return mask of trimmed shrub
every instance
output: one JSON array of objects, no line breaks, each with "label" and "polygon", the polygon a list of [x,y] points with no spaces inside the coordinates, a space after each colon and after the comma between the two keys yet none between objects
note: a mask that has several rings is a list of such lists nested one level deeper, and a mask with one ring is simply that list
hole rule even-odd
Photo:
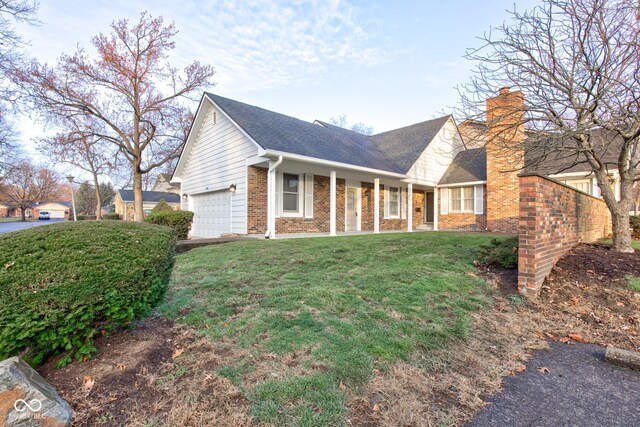
[{"label": "trimmed shrub", "polygon": [[78,221],[95,220],[97,219],[97,216],[95,215],[78,215],[77,217]]},{"label": "trimmed shrub", "polygon": [[107,213],[102,216],[102,219],[107,220],[121,220],[120,214],[116,213]]},{"label": "trimmed shrub", "polygon": [[146,222],[158,225],[168,226],[174,229],[176,233],[177,239],[182,240],[187,239],[192,222],[194,213],[189,211],[171,211],[169,212],[164,212],[152,213],[145,218]]},{"label": "trimmed shrub", "polygon": [[173,209],[164,199],[160,199],[156,205],[152,210],[151,213],[165,212],[169,212],[173,211]]},{"label": "trimmed shrub", "polygon": [[640,216],[630,216],[630,226],[632,230],[632,237],[635,239],[640,239]]},{"label": "trimmed shrub", "polygon": [[73,359],[86,359],[95,351],[94,338],[97,334],[108,332],[148,313],[161,299],[168,283],[174,262],[175,238],[173,231],[167,228],[131,222],[111,221],[88,221],[59,223],[0,235],[0,360],[19,354],[33,365],[39,365],[46,356],[65,353],[58,363],[60,367]]},{"label": "trimmed shrub", "polygon": [[516,268],[518,263],[518,237],[510,237],[506,239],[502,238],[501,239],[495,238],[491,240],[490,244],[480,246],[479,263],[489,266],[498,266],[509,269]]}]

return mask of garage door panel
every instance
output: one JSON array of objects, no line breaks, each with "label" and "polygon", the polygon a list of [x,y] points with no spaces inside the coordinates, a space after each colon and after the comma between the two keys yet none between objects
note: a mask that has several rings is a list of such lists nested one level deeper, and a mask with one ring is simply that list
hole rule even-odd
[{"label": "garage door panel", "polygon": [[219,237],[221,234],[230,232],[230,193],[226,190],[196,195],[192,195],[192,208],[194,212],[194,218],[192,228],[192,235],[198,237]]}]

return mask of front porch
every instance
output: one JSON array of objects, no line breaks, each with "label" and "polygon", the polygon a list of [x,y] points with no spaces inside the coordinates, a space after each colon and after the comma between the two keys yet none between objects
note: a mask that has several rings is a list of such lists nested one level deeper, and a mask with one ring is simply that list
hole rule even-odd
[{"label": "front porch", "polygon": [[363,171],[342,169],[330,169],[322,165],[279,159],[248,166],[248,207],[247,234],[272,238],[291,235],[298,237],[350,235],[363,233],[402,232],[437,230],[437,187],[413,184],[405,175],[389,173],[374,174]]}]

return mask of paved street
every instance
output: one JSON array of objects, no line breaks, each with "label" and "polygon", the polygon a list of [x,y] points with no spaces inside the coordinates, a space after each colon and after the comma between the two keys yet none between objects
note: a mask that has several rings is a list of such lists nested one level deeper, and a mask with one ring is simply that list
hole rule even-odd
[{"label": "paved street", "polygon": [[64,219],[54,219],[50,220],[37,221],[21,222],[0,222],[0,234],[11,232],[34,227],[47,225],[65,221]]}]

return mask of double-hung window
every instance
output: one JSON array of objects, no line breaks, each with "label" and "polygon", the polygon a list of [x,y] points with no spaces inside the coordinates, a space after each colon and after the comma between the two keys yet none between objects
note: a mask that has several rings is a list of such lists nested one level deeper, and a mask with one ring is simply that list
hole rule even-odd
[{"label": "double-hung window", "polygon": [[300,176],[296,174],[283,173],[283,187],[282,185],[283,192],[283,213],[295,214],[300,212]]},{"label": "double-hung window", "polygon": [[389,199],[389,203],[388,207],[389,211],[389,218],[398,218],[400,215],[400,189],[397,187],[389,187],[388,193]]},{"label": "double-hung window", "polygon": [[456,187],[450,189],[450,212],[474,212],[474,187]]}]

